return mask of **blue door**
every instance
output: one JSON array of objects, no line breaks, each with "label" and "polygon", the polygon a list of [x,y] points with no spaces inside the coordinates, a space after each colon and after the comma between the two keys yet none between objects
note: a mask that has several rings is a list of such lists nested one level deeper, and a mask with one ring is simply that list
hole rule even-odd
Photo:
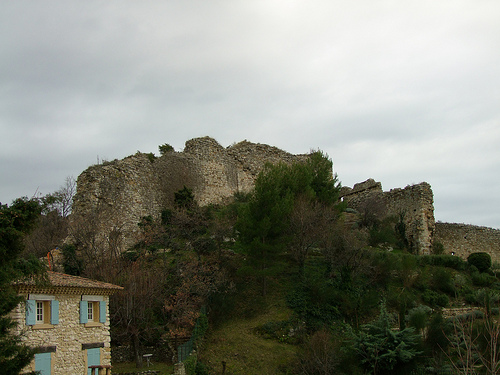
[{"label": "blue door", "polygon": [[40,354],[35,354],[35,371],[40,371],[40,375],[51,375],[51,353],[38,353]]},{"label": "blue door", "polygon": [[[99,348],[96,348],[92,349],[87,349],[87,362],[88,366],[96,365],[100,365],[100,350]],[[91,370],[92,369],[88,369],[88,375],[92,375]]]}]

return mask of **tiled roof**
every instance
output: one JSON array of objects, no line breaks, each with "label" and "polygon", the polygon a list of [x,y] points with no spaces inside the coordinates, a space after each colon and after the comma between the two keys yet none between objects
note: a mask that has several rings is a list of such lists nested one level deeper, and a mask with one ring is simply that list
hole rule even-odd
[{"label": "tiled roof", "polygon": [[[93,280],[77,276],[70,275],[51,271],[47,271],[48,286],[57,287],[64,287],[87,288],[97,289],[118,290],[123,289],[123,287],[116,285],[108,283]],[[32,280],[27,280],[19,281],[14,284],[19,285],[33,286],[38,285],[35,280],[31,279]]]}]

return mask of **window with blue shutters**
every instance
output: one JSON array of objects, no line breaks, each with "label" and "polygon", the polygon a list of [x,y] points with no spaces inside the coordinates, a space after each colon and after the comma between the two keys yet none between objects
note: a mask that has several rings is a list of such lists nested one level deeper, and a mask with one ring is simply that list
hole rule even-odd
[{"label": "window with blue shutters", "polygon": [[106,322],[106,303],[103,296],[99,296],[83,295],[80,304],[80,323],[85,324],[88,326],[99,326],[101,324]]},{"label": "window with blue shutters", "polygon": [[40,295],[30,295],[28,300],[26,302],[26,324],[32,326],[37,326],[50,328],[51,325],[59,324],[59,302],[54,296]]},{"label": "window with blue shutters", "polygon": [[100,301],[99,306],[99,319],[100,323],[105,323],[106,321],[106,302],[104,301]]},{"label": "window with blue shutters", "polygon": [[80,323],[87,323],[88,321],[88,302],[86,301],[80,301]]}]

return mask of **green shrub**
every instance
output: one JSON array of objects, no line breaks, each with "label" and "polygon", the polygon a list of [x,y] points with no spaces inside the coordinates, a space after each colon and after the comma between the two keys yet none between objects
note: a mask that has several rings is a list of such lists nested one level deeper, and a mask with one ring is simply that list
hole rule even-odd
[{"label": "green shrub", "polygon": [[453,282],[452,273],[447,269],[443,267],[435,267],[432,277],[432,285],[434,289],[449,294],[455,294],[455,287]]},{"label": "green shrub", "polygon": [[382,227],[380,228],[372,228],[369,233],[369,245],[375,247],[376,247],[382,244],[388,244],[395,245],[397,241],[396,235],[393,229],[389,227]]},{"label": "green shrub", "polygon": [[432,247],[432,253],[435,255],[440,255],[444,253],[444,246],[442,243],[438,242],[433,242]]},{"label": "green shrub", "polygon": [[475,286],[485,287],[489,287],[490,286],[498,280],[494,277],[486,273],[483,273],[475,272],[471,274],[472,281]]},{"label": "green shrub", "polygon": [[476,252],[478,253],[473,253],[468,256],[467,261],[469,265],[477,267],[478,271],[480,272],[484,272],[490,268],[492,264],[490,255],[484,252]]},{"label": "green shrub", "polygon": [[353,335],[352,345],[354,350],[358,355],[360,363],[368,373],[381,374],[404,373],[410,373],[416,363],[418,357],[422,352],[418,351],[420,344],[420,335],[416,334],[413,328],[408,328],[401,330],[391,330],[392,323],[390,317],[387,312],[384,304],[382,304],[379,317],[375,322],[363,325],[359,332],[351,334]]},{"label": "green shrub", "polygon": [[426,327],[428,319],[433,309],[425,305],[420,305],[412,309],[411,309],[406,317],[406,320],[409,326],[415,328],[419,333]]},{"label": "green shrub", "polygon": [[163,155],[167,153],[172,152],[174,151],[174,147],[167,143],[164,144],[159,146],[159,151],[161,155]]},{"label": "green shrub", "polygon": [[316,330],[324,326],[329,326],[334,320],[340,316],[338,306],[341,302],[336,298],[337,294],[335,288],[324,280],[314,278],[312,279],[307,279],[287,295],[287,304],[295,313],[301,319],[306,322],[308,329]]},{"label": "green shrub", "polygon": [[185,186],[180,190],[174,193],[174,201],[176,205],[180,208],[184,208],[188,209],[192,207],[194,203],[194,196],[192,192],[192,189],[190,189]]},{"label": "green shrub", "polygon": [[422,266],[427,265],[439,266],[444,267],[451,268],[459,271],[467,269],[467,263],[459,257],[447,254],[442,254],[440,255],[425,255],[420,257],[420,263]]},{"label": "green shrub", "polygon": [[183,361],[185,369],[186,375],[196,375],[197,359],[197,355],[198,354],[194,353],[190,355]]},{"label": "green shrub", "polygon": [[439,293],[429,289],[426,289],[422,295],[422,300],[426,303],[432,306],[446,307],[449,303],[449,299],[447,295],[445,294]]}]

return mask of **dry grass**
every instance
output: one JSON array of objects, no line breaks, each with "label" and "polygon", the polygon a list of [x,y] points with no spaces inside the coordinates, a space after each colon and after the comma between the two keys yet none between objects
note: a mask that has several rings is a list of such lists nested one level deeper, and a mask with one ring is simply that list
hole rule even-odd
[{"label": "dry grass", "polygon": [[274,340],[264,339],[255,333],[255,328],[269,321],[280,321],[289,319],[291,312],[285,305],[284,300],[278,296],[268,297],[273,303],[268,303],[261,313],[250,318],[233,318],[210,332],[207,336],[200,352],[199,358],[209,369],[211,374],[222,374],[222,361],[226,361],[226,375],[273,375],[286,373],[284,367],[295,358],[297,347]]}]

